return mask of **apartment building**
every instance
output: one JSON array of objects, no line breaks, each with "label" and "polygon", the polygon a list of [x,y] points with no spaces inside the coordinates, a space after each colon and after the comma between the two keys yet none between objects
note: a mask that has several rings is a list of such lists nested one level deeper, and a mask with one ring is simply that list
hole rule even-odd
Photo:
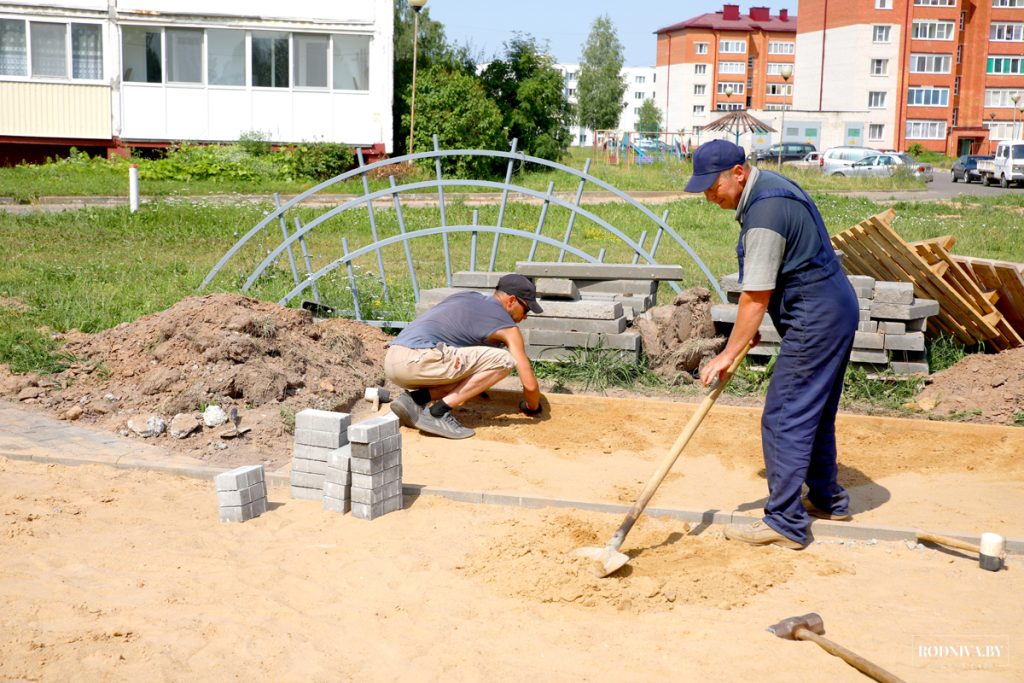
[{"label": "apartment building", "polygon": [[904,149],[913,144],[952,156],[968,153],[984,153],[994,148],[995,141],[1020,137],[1024,115],[1024,0],[865,0],[851,3],[834,0],[800,0],[797,45],[795,107],[804,110],[868,110],[863,122],[847,122],[847,138],[863,139],[863,144]]},{"label": "apartment building", "polygon": [[[665,122],[664,108],[658,98],[655,67],[624,67],[620,73],[627,86],[622,99],[622,111],[617,128],[622,131],[637,131],[640,108],[645,100],[653,100],[662,112],[662,122]],[[565,83],[565,95],[574,106],[578,103],[577,93],[580,64],[557,64],[556,67],[562,72]],[[573,146],[587,146],[593,144],[593,131],[573,124],[571,131]]]},{"label": "apartment building", "polygon": [[782,110],[791,108],[794,85],[798,79],[795,73],[797,18],[783,9],[773,16],[769,7],[751,7],[748,14],[742,14],[737,4],[725,4],[721,11],[701,15],[657,30],[657,54],[655,71],[659,103],[664,112],[667,129],[699,134],[700,128],[729,110]]},{"label": "apartment building", "polygon": [[285,4],[264,0],[241,3],[224,0],[59,0],[55,2],[0,2],[0,164],[65,152],[71,146],[114,154],[133,146],[163,146],[175,141],[231,142],[247,131],[264,131],[274,142],[329,141],[363,147],[371,154],[391,153],[391,109],[393,85],[393,3],[389,0],[331,3],[320,0],[294,0]]}]

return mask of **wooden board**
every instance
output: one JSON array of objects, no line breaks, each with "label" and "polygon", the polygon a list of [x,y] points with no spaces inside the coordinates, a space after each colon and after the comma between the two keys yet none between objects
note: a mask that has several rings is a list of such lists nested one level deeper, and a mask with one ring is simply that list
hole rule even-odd
[{"label": "wooden board", "polygon": [[1024,264],[956,255],[953,256],[954,261],[985,290],[993,291],[999,294],[994,306],[1018,334],[1024,337]]}]

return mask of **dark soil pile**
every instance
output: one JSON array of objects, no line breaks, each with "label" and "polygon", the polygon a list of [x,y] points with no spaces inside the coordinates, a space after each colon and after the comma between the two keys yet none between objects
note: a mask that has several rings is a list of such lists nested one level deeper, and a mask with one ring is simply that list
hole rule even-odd
[{"label": "dark soil pile", "polygon": [[972,354],[965,357],[955,365],[930,377],[931,381],[917,397],[917,407],[940,417],[972,422],[996,424],[1020,424],[1024,419],[1024,347],[995,354]]},{"label": "dark soil pile", "polygon": [[[387,336],[376,328],[339,318],[315,323],[310,313],[227,293],[185,299],[169,309],[94,335],[72,332],[66,335],[64,349],[78,360],[61,374],[43,379],[30,376],[6,376],[0,384],[0,394],[37,405],[66,419],[78,420],[132,436],[129,423],[140,424],[154,414],[170,425],[176,416],[187,425],[198,421],[198,430],[184,438],[171,438],[169,429],[160,436],[146,439],[190,456],[226,466],[264,461],[279,467],[290,458],[293,413],[308,407],[347,412],[360,408],[365,387],[384,385],[383,360]],[[201,413],[210,404],[237,411],[241,428],[251,428],[243,437],[224,438],[234,432],[231,422],[211,428],[202,424]]]},{"label": "dark soil pile", "polygon": [[648,357],[652,368],[661,378],[672,384],[688,383],[693,381],[695,373],[705,359],[715,356],[724,346],[725,340],[716,334],[711,315],[711,291],[705,288],[696,287],[681,292],[670,305],[654,307],[636,318],[633,324],[641,335],[644,350]]}]

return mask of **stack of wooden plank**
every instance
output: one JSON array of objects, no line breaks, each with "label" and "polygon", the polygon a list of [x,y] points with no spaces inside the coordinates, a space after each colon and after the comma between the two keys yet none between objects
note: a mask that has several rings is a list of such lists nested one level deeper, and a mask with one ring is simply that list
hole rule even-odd
[{"label": "stack of wooden plank", "polygon": [[983,343],[998,351],[1024,345],[1022,337],[995,304],[999,298],[998,292],[983,288],[949,253],[951,238],[941,238],[911,244],[902,239],[890,226],[896,212],[890,209],[832,237],[833,246],[844,253],[844,267],[849,274],[870,276],[880,280],[913,283],[916,297],[937,300],[941,311],[928,320],[928,332],[933,335],[943,334],[951,336],[968,345]]}]

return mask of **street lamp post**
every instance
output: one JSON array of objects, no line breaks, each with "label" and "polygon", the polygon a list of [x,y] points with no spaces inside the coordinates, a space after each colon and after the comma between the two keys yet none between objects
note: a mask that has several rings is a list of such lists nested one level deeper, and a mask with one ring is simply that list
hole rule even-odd
[{"label": "street lamp post", "polygon": [[[728,102],[735,91],[734,92],[734,88],[731,84],[726,86],[724,93],[726,97]],[[735,133],[735,143],[738,147],[739,126],[740,125],[736,124]]]},{"label": "street lamp post", "polygon": [[779,147],[778,164],[781,170],[783,151],[783,146],[785,131],[785,118],[786,94],[785,92],[788,87],[788,82],[793,72],[792,65],[786,64],[780,69],[780,74],[784,81],[783,103],[782,107],[781,126],[779,141]]},{"label": "street lamp post", "polygon": [[413,66],[412,77],[412,88],[410,118],[410,126],[409,147],[408,151],[410,155],[414,152],[414,134],[415,112],[416,86],[418,39],[418,19],[419,13],[428,0],[409,0],[409,4],[414,10]]},{"label": "street lamp post", "polygon": [[990,120],[989,135],[989,153],[992,154],[992,147],[994,127],[995,112],[990,112],[989,115]]},{"label": "street lamp post", "polygon": [[1020,116],[1018,118],[1022,128],[1021,135],[1014,139],[1020,139],[1020,137],[1024,137],[1024,102],[1021,102],[1018,108],[1019,113],[1020,111]]},{"label": "street lamp post", "polygon": [[1019,92],[1016,92],[1009,97],[1012,103],[1012,109],[1011,138],[1016,138],[1016,123],[1017,107],[1021,96]]}]

